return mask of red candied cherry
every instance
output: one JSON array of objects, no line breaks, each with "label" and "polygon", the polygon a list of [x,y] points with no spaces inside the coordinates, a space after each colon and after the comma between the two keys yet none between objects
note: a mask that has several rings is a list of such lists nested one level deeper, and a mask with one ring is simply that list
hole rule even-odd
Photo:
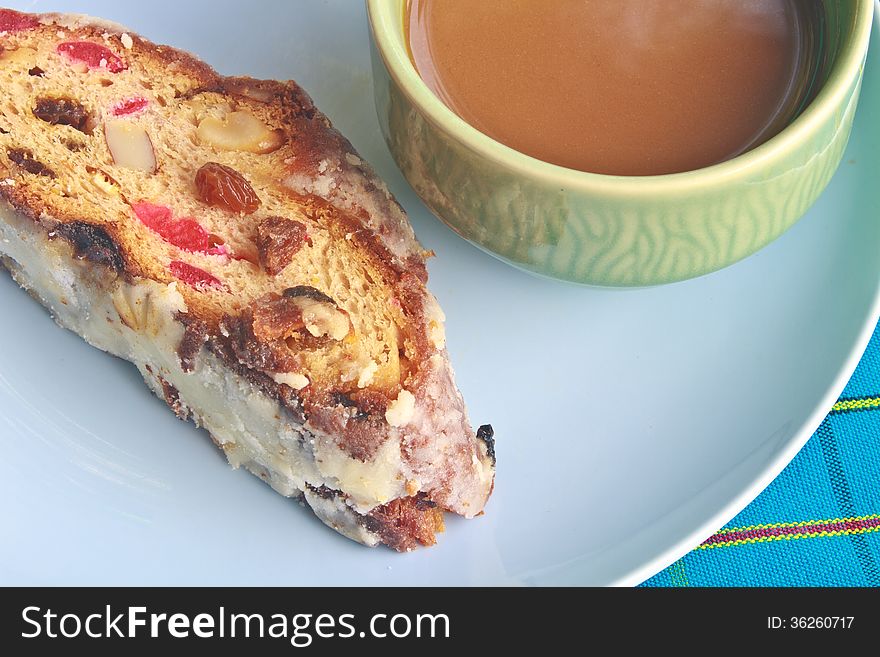
[{"label": "red candied cherry", "polygon": [[88,41],[75,41],[60,43],[56,49],[58,53],[64,55],[73,61],[85,63],[91,69],[105,69],[112,73],[120,73],[128,68],[127,63],[106,46]]},{"label": "red candied cherry", "polygon": [[113,116],[129,116],[137,114],[143,111],[150,104],[148,99],[141,97],[135,97],[118,102],[112,109]]},{"label": "red candied cherry", "polygon": [[0,8],[0,33],[13,33],[35,28],[40,25],[39,20],[34,16],[8,9]]},{"label": "red candied cherry", "polygon": [[225,290],[226,286],[217,278],[205,271],[197,267],[193,266],[181,261],[172,261],[169,266],[171,272],[177,279],[186,284],[199,290],[219,289]]},{"label": "red candied cherry", "polygon": [[170,208],[146,202],[140,202],[132,205],[132,210],[141,222],[169,243],[183,250],[210,255],[228,255],[228,249],[219,236],[209,233],[193,218],[186,218],[174,219]]}]

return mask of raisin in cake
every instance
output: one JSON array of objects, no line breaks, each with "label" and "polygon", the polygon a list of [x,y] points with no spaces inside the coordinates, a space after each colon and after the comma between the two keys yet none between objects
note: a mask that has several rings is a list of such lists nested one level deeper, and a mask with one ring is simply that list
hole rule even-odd
[{"label": "raisin in cake", "polygon": [[444,315],[426,287],[425,256],[403,212],[379,179],[296,84],[223,77],[186,53],[149,42],[108,23],[70,15],[32,15],[0,9],[0,257],[17,282],[48,307],[57,321],[99,348],[135,363],[151,388],[179,415],[205,428],[235,467],[243,466],[284,495],[303,499],[325,523],[355,541],[405,550],[434,541],[446,510],[469,518],[480,514],[494,485],[494,451],[490,427],[472,431],[444,349]]}]

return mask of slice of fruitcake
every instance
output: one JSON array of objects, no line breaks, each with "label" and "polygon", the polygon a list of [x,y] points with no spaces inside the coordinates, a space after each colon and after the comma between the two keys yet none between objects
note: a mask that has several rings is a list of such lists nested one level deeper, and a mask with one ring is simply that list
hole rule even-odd
[{"label": "slice of fruitcake", "polygon": [[302,498],[326,524],[356,541],[403,550],[434,543],[445,510],[471,518],[481,512],[494,484],[494,453],[491,427],[472,432],[444,348],[443,313],[426,287],[425,257],[403,212],[376,175],[296,84],[223,77],[186,53],[149,42],[114,25],[78,16],[27,14],[0,9],[0,257],[17,282],[48,307],[60,325],[78,333],[94,346],[134,362],[150,386],[179,415],[205,428],[235,467],[243,466],[284,495]]}]

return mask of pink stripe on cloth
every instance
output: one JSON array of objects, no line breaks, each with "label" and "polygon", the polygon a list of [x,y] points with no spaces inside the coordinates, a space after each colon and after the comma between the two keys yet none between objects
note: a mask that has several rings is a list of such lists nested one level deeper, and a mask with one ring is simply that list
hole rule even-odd
[{"label": "pink stripe on cloth", "polygon": [[829,533],[858,532],[880,528],[880,517],[857,519],[846,519],[827,521],[821,521],[799,525],[789,526],[764,527],[746,528],[715,534],[705,541],[701,546],[708,546],[725,543],[755,540],[759,541],[790,536],[811,536]]}]

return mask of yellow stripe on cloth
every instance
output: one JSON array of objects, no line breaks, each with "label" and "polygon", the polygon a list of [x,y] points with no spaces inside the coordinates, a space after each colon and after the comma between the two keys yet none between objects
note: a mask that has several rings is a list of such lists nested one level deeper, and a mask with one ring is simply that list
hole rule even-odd
[{"label": "yellow stripe on cloth", "polygon": [[862,516],[793,522],[772,523],[722,529],[696,548],[703,550],[716,548],[788,540],[856,535],[880,532],[880,515],[874,514]]},{"label": "yellow stripe on cloth", "polygon": [[841,399],[833,405],[831,412],[844,412],[876,409],[880,408],[880,397],[864,397],[866,398]]}]

